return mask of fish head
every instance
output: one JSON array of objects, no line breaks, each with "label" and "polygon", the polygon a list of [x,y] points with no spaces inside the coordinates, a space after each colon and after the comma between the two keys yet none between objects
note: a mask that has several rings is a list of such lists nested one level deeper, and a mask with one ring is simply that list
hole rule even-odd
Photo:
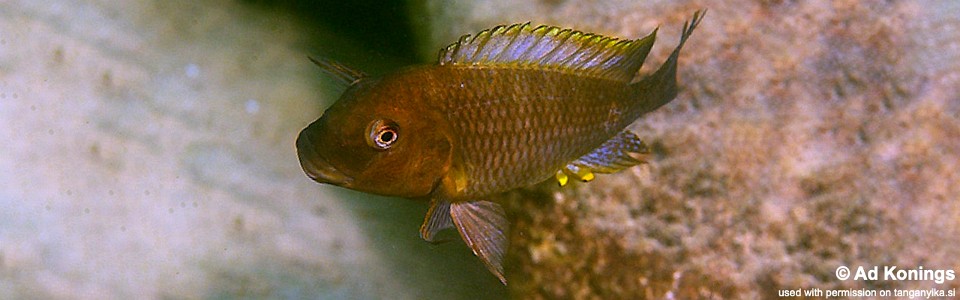
[{"label": "fish head", "polygon": [[300,132],[296,144],[301,167],[308,177],[320,183],[331,184],[355,190],[381,195],[414,198],[427,196],[435,189],[449,166],[452,152],[449,135],[445,134],[439,114],[426,108],[412,97],[404,92],[409,90],[400,82],[365,78],[350,86],[337,102],[325,111],[322,116]]}]

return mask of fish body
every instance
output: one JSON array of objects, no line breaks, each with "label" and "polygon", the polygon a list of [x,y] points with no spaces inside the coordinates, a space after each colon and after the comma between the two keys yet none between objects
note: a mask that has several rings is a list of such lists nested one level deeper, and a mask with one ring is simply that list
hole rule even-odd
[{"label": "fish body", "polygon": [[441,50],[437,65],[413,67],[381,77],[370,77],[330,61],[319,64],[351,85],[333,106],[300,133],[297,142],[298,157],[306,174],[315,181],[382,195],[429,199],[432,204],[421,228],[421,237],[430,241],[439,230],[455,226],[463,239],[499,279],[506,284],[502,264],[509,224],[500,205],[488,200],[491,195],[544,181],[555,176],[562,186],[570,178],[591,181],[596,173],[612,173],[644,162],[647,147],[625,128],[645,113],[666,104],[677,95],[676,66],[680,48],[704,15],[698,11],[689,25],[685,25],[680,43],[665,63],[654,73],[636,81],[635,76],[653,45],[657,31],[639,40],[622,40],[548,26],[532,27],[528,24],[501,26],[465,38]]},{"label": "fish body", "polygon": [[465,186],[445,195],[451,201],[468,200],[540,182],[552,176],[566,164],[598,147],[632,122],[641,110],[631,111],[631,107],[622,103],[622,97],[634,91],[627,83],[608,79],[588,78],[556,71],[542,71],[518,69],[431,66],[402,72],[382,83],[387,85],[424,87],[424,92],[416,105],[426,114],[430,112],[442,112],[441,121],[435,125],[444,130],[457,157],[453,164],[464,175]]}]

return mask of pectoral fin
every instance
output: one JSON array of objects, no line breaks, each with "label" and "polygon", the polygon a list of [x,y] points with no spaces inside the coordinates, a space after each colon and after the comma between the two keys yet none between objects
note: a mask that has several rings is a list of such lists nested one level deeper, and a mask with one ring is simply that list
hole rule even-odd
[{"label": "pectoral fin", "polygon": [[312,57],[308,57],[312,62],[318,66],[324,71],[340,80],[347,85],[353,85],[361,79],[368,76],[360,71],[352,68],[341,63],[325,58],[316,59]]},{"label": "pectoral fin", "polygon": [[423,223],[420,228],[420,234],[423,239],[429,242],[433,242],[436,234],[441,230],[452,227],[453,224],[451,219],[450,210],[450,203],[439,199],[433,199],[426,215]]},{"label": "pectoral fin", "polygon": [[584,181],[592,181],[595,177],[593,173],[613,173],[638,164],[645,163],[650,152],[645,144],[631,132],[625,130],[609,140],[593,151],[568,164],[558,172],[557,177],[562,187],[566,182],[566,176],[572,177]]},{"label": "pectoral fin", "polygon": [[459,202],[450,204],[450,214],[461,236],[474,253],[481,259],[489,270],[500,279],[501,283],[506,284],[502,263],[507,246],[507,237],[509,224],[500,205],[487,201],[473,201],[471,202]]}]

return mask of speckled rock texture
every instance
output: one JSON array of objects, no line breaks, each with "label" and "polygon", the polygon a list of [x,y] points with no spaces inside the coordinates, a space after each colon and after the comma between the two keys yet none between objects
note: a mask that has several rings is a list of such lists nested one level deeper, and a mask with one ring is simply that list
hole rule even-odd
[{"label": "speckled rock texture", "polygon": [[840,266],[896,266],[901,269],[960,269],[960,101],[960,6],[957,2],[761,1],[538,1],[522,4],[512,1],[425,1],[426,18],[422,22],[425,58],[457,37],[499,24],[530,21],[635,39],[660,26],[659,41],[641,73],[658,67],[677,41],[682,24],[699,8],[710,11],[681,54],[679,73],[682,90],[676,100],[632,125],[632,129],[654,148],[652,163],[614,175],[599,176],[594,182],[559,188],[552,182],[503,196],[513,227],[506,266],[511,294],[520,298],[739,298],[743,299],[776,298],[779,289],[957,289],[960,279],[938,284],[933,281],[839,280],[834,271]]},{"label": "speckled rock texture", "polygon": [[[332,28],[320,28],[295,21],[290,12],[233,1],[0,1],[0,299],[455,299],[504,290],[460,243],[440,247],[421,241],[416,233],[427,204],[363,195],[313,183],[300,170],[293,144],[298,132],[335,99],[342,87],[333,85],[306,56],[322,54],[352,58],[364,54]],[[356,59],[367,70],[377,70],[376,59]]]}]

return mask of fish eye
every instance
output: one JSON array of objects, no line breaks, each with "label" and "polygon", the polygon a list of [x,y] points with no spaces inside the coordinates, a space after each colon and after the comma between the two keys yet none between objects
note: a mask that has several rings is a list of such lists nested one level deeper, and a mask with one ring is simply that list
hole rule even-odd
[{"label": "fish eye", "polygon": [[399,128],[396,123],[391,120],[383,119],[372,121],[369,127],[367,141],[368,145],[379,150],[385,150],[390,148],[399,138]]}]

